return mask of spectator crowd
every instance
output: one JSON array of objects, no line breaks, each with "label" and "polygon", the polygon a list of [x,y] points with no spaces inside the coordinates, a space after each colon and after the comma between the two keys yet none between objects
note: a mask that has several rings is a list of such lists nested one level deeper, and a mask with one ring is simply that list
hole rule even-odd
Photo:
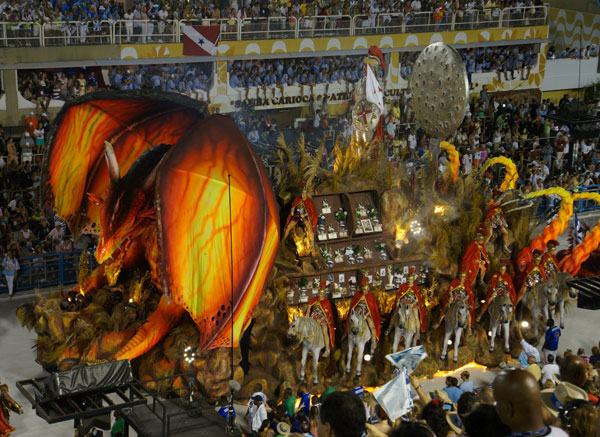
[{"label": "spectator crowd", "polygon": [[542,0],[472,0],[468,1],[448,0],[415,0],[409,1],[377,0],[366,2],[351,0],[318,1],[306,0],[293,0],[284,3],[274,0],[166,0],[160,1],[134,0],[125,7],[124,2],[113,0],[93,0],[84,2],[73,0],[45,0],[41,1],[27,0],[16,1],[5,0],[0,3],[0,13],[6,22],[22,22],[24,27],[33,22],[76,21],[88,22],[88,26],[92,27],[101,21],[128,20],[154,20],[158,23],[170,20],[179,20],[235,18],[246,19],[256,18],[343,15],[399,13],[405,14],[424,12],[450,13],[461,10],[479,10],[491,13],[493,9],[515,8],[519,10],[543,5]]},{"label": "spectator crowd", "polygon": [[[394,422],[387,415],[393,402],[380,405],[375,395],[361,386],[345,391],[338,391],[331,387],[320,393],[311,392],[305,383],[294,388],[287,383],[272,400],[266,396],[262,384],[256,384],[247,404],[233,403],[234,424],[245,436],[374,437],[435,437],[458,436],[481,437],[533,436],[572,437],[594,437],[600,429],[600,413],[598,409],[600,390],[600,349],[594,345],[591,356],[587,356],[581,347],[575,355],[569,349],[559,356],[556,351],[541,358],[536,339],[530,339],[531,344],[522,339],[525,364],[503,368],[490,378],[489,374],[481,375],[486,381],[473,381],[469,371],[461,371],[460,381],[454,376],[446,376],[444,388],[425,391],[421,380],[412,375],[408,376],[413,406]],[[216,407],[222,418],[229,419],[231,404],[222,396]],[[560,336],[560,329],[549,323],[543,348]],[[406,396],[397,391],[395,396]]]},{"label": "spectator crowd", "polygon": [[144,65],[128,67],[109,67],[106,73],[108,80],[106,84],[100,68],[85,69],[79,68],[60,70],[19,70],[18,77],[18,85],[21,95],[26,99],[36,104],[37,108],[43,111],[47,111],[51,100],[59,100],[66,101],[99,90],[144,90],[178,92],[198,99],[207,100],[212,80],[212,64],[206,63],[189,63],[185,64]]}]

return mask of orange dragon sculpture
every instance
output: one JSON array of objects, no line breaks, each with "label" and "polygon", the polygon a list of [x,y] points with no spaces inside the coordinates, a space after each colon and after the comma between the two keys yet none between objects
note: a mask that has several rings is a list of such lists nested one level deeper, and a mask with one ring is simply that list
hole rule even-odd
[{"label": "orange dragon sculpture", "polygon": [[122,93],[116,94],[94,93],[64,106],[54,128],[46,157],[45,195],[74,234],[94,233],[99,236],[96,256],[99,266],[77,289],[81,294],[93,293],[98,287],[114,286],[120,274],[146,262],[150,269],[153,285],[163,293],[155,310],[112,358],[131,359],[150,351],[187,311],[199,329],[198,351],[237,344],[241,334],[260,296],[274,261],[279,239],[277,207],[272,189],[259,158],[231,118],[219,115],[205,117],[205,107],[186,97],[157,94]]}]

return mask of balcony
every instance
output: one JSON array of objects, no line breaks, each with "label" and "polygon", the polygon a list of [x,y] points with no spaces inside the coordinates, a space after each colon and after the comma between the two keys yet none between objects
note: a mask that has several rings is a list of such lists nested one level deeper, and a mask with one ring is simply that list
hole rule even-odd
[{"label": "balcony", "polygon": [[237,41],[337,37],[366,35],[457,31],[494,28],[508,28],[548,25],[548,10],[546,6],[498,9],[462,10],[436,18],[433,12],[412,13],[405,15],[401,13],[387,13],[375,15],[358,15],[287,17],[272,17],[261,19],[233,19],[181,21],[124,20],[89,22],[52,22],[44,23],[22,22],[0,22],[0,47],[34,47],[87,45],[178,43],[182,41],[183,30],[186,25],[220,26],[220,41]]}]

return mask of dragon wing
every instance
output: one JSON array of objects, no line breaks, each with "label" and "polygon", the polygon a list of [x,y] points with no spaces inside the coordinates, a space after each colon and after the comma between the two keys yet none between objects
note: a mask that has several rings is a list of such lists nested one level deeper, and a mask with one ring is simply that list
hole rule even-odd
[{"label": "dragon wing", "polygon": [[56,119],[50,134],[49,146],[45,156],[44,199],[54,205],[57,215],[65,220],[73,233],[100,233],[100,206],[88,201],[87,193],[102,199],[110,182],[108,169],[104,162],[104,141],[112,143],[122,174],[126,173],[135,160],[146,150],[161,143],[174,145],[187,132],[193,124],[204,117],[204,105],[184,96],[133,92],[100,92],[89,94],[66,104]]},{"label": "dragon wing", "polygon": [[[156,183],[157,209],[163,290],[174,301],[185,308],[199,327],[200,339],[199,349],[229,346],[233,328],[233,344],[237,345],[242,331],[258,301],[274,261],[279,239],[278,216],[273,190],[258,156],[230,117],[214,115],[194,125],[188,134],[166,154],[161,165]],[[229,175],[231,180],[231,209],[229,194]]]}]

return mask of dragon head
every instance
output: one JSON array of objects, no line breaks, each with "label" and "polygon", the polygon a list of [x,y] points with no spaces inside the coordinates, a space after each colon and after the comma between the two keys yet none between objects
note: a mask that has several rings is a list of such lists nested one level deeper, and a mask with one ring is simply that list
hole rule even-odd
[{"label": "dragon head", "polygon": [[[101,206],[100,218],[101,230],[95,256],[99,264],[103,263],[112,257],[115,258],[124,253],[135,235],[135,231],[143,220],[154,216],[154,209],[148,205],[149,192],[153,189],[156,175],[157,160],[142,159],[141,163],[150,165],[138,165],[134,164],[124,177],[120,176],[119,167],[113,147],[109,142],[105,142],[105,157],[108,165],[110,177],[110,184],[107,189],[106,198],[103,200],[93,195],[87,194],[91,201]],[[143,184],[140,186],[134,182],[139,175],[140,167],[145,167],[140,170],[146,170],[143,179]]]}]

